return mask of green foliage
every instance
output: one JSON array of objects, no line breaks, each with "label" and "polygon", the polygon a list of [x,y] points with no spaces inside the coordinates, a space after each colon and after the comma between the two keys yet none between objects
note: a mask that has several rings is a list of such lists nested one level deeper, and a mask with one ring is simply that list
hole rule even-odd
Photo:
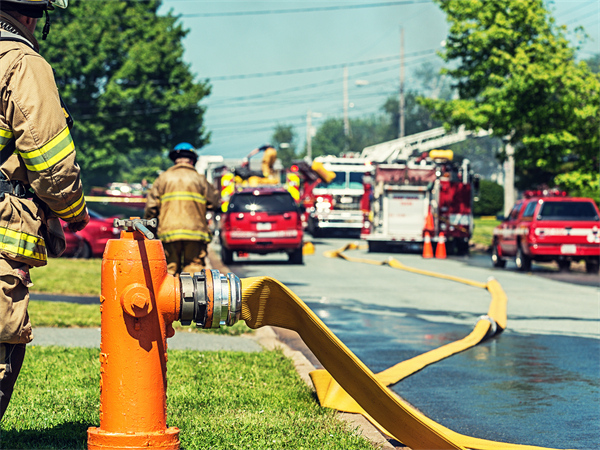
[{"label": "green foliage", "polygon": [[[281,161],[284,167],[287,168],[291,166],[292,161],[298,157],[296,153],[296,137],[293,125],[289,125],[277,124],[274,130],[272,138],[272,143],[278,150],[278,157]],[[286,144],[282,148],[282,144]]]},{"label": "green foliage", "polygon": [[480,182],[478,201],[474,202],[473,212],[475,216],[494,216],[503,210],[504,202],[504,191],[503,187],[493,181],[482,179]]},{"label": "green foliage", "polygon": [[344,132],[343,119],[339,118],[329,118],[323,122],[312,141],[312,153],[313,157],[324,155],[338,155],[345,152],[356,152],[360,153],[365,147],[388,140],[389,132],[388,125],[384,117],[380,116],[369,116],[369,117],[350,120],[351,135],[347,138]]},{"label": "green foliage", "polygon": [[[340,421],[333,410],[319,406],[310,388],[299,378],[291,362],[278,351],[265,351],[253,353],[229,352],[203,352],[170,350],[168,362],[168,425],[180,428],[181,447],[189,450],[216,448],[239,449],[243,448],[260,449],[274,448],[299,449],[373,449],[372,445]],[[0,448],[21,449],[87,449],[87,427],[99,425],[100,362],[98,349],[28,346],[28,352],[12,399],[0,427]]]},{"label": "green foliage", "polygon": [[600,173],[593,174],[577,172],[569,172],[558,175],[555,179],[555,181],[559,187],[567,192],[570,196],[586,197],[594,199],[597,204],[600,204]]},{"label": "green foliage", "polygon": [[584,61],[586,62],[592,72],[597,74],[600,73],[600,53],[598,53]]},{"label": "green foliage", "polygon": [[[48,40],[42,44],[42,53],[56,70],[56,79],[61,93],[75,120],[73,134],[86,188],[129,177],[131,181],[141,181],[133,178],[156,176],[155,171],[163,165],[154,158],[181,141],[191,142],[197,149],[207,143],[209,138],[203,126],[204,107],[199,102],[211,92],[208,83],[195,81],[188,64],[184,62],[182,40],[187,33],[171,13],[160,17],[157,12],[161,4],[161,0],[144,0],[132,2],[108,0],[99,2],[81,1],[72,3],[68,9],[51,12],[53,24]],[[150,170],[144,173],[131,169],[149,160]]]},{"label": "green foliage", "polygon": [[420,99],[422,104],[433,109],[449,128],[465,124],[470,129],[492,129],[497,137],[508,137],[515,148],[516,169],[522,180],[520,187],[546,182],[564,170],[564,165],[568,162],[584,173],[596,173],[598,166],[598,156],[600,116],[600,78],[590,70],[586,63],[575,61],[575,50],[569,46],[564,27],[558,27],[544,6],[543,0],[506,0],[488,1],[436,0],[446,14],[451,28],[443,56],[447,62],[453,62],[452,67],[445,70],[455,81],[459,98],[454,100]]}]

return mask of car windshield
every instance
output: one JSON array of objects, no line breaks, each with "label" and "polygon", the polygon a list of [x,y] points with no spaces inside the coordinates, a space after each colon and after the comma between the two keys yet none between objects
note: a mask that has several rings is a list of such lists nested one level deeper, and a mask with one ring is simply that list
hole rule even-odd
[{"label": "car windshield", "polygon": [[350,172],[349,175],[349,188],[352,189],[363,189],[363,180],[364,174],[360,172]]},{"label": "car windshield", "polygon": [[233,196],[229,204],[228,212],[263,212],[276,213],[294,211],[296,210],[296,205],[290,194],[281,192],[263,195],[255,195],[252,193],[239,193]]},{"label": "car windshield", "polygon": [[317,188],[340,189],[346,189],[346,182],[347,172],[335,171],[335,178],[329,183],[321,182],[316,186]]},{"label": "car windshield", "polygon": [[547,201],[543,203],[540,213],[538,216],[538,220],[586,220],[593,221],[600,220],[592,203],[583,201],[563,202],[557,202]]}]

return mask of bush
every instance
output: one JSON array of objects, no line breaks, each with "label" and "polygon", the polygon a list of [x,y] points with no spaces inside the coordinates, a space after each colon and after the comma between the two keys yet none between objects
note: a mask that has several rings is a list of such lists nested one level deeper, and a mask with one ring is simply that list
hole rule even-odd
[{"label": "bush", "polygon": [[474,202],[474,216],[484,216],[489,215],[494,216],[503,211],[504,203],[504,190],[502,186],[490,180],[480,180],[480,186],[478,200]]}]

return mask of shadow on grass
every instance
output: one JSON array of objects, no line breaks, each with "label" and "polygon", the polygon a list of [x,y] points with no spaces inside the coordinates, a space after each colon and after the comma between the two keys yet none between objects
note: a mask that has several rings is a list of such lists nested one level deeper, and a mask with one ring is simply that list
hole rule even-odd
[{"label": "shadow on grass", "polygon": [[66,422],[50,428],[33,430],[0,430],[0,449],[83,449],[87,449],[87,430],[90,424],[79,422]]}]

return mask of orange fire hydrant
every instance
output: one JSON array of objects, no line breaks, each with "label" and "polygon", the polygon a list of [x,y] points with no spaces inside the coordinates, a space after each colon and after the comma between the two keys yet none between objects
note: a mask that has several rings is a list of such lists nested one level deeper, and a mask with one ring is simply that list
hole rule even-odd
[{"label": "orange fire hydrant", "polygon": [[124,227],[119,240],[109,240],[105,250],[102,263],[101,309],[100,392],[100,427],[89,427],[88,432],[88,450],[125,449],[179,449],[179,429],[166,425],[166,388],[167,338],[174,335],[173,322],[179,320],[184,324],[195,322],[198,327],[217,328],[222,324],[233,325],[241,315],[241,288],[239,279],[233,273],[225,276],[213,269],[194,274],[183,274],[179,277],[169,275],[162,245],[145,226],[156,223],[133,218],[115,222],[115,226]]}]

